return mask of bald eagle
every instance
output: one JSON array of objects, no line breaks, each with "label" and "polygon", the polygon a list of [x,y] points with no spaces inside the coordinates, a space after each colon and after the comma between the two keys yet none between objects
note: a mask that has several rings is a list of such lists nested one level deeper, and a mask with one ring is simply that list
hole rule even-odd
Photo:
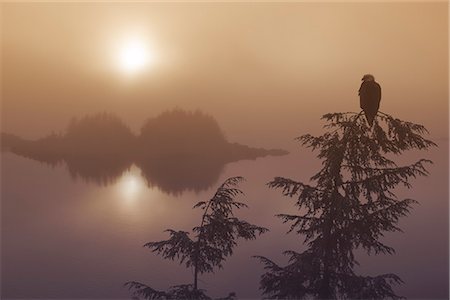
[{"label": "bald eagle", "polygon": [[380,103],[381,97],[381,88],[379,84],[375,80],[374,76],[369,74],[363,75],[362,81],[363,81],[359,90],[360,102],[360,106],[363,110],[365,114],[368,123],[371,128],[375,117],[378,111]]}]

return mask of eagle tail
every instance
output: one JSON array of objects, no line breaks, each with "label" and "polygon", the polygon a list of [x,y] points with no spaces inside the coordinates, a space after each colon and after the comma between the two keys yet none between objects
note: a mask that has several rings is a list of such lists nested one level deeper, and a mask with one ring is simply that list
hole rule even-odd
[{"label": "eagle tail", "polygon": [[370,129],[373,125],[373,120],[374,122],[375,115],[371,113],[365,112],[366,119],[368,123]]}]

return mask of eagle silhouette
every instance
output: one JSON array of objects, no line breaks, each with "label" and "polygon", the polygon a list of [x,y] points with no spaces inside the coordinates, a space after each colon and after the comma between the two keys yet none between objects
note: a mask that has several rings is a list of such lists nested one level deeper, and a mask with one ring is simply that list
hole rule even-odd
[{"label": "eagle silhouette", "polygon": [[368,123],[370,127],[372,127],[374,119],[379,109],[381,98],[381,88],[379,84],[375,80],[374,76],[370,74],[363,75],[362,81],[363,81],[359,90],[360,102],[360,106],[363,110],[365,114]]}]

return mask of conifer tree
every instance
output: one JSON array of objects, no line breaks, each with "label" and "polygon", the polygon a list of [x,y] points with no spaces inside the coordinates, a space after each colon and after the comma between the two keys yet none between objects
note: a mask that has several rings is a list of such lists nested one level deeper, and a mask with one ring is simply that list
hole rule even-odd
[{"label": "conifer tree", "polygon": [[[236,196],[244,193],[235,186],[244,179],[240,177],[231,177],[224,182],[209,201],[200,201],[192,208],[201,208],[203,212],[200,225],[191,229],[196,238],[191,238],[188,232],[183,231],[167,230],[170,236],[167,240],[146,243],[144,246],[166,259],[177,260],[188,268],[193,268],[193,283],[173,286],[166,291],[159,291],[139,282],[132,281],[125,284],[133,293],[134,297],[142,297],[146,299],[210,299],[203,290],[198,288],[198,274],[213,272],[216,267],[221,268],[224,261],[233,254],[233,249],[237,244],[237,239],[251,240],[268,230],[266,228],[257,226],[235,217],[234,210],[248,206],[244,203],[235,201]],[[235,297],[233,292],[225,299],[231,299]]]},{"label": "conifer tree", "polygon": [[256,257],[265,265],[265,273],[261,276],[260,287],[264,295],[270,298],[297,299],[307,298],[332,299],[395,299],[402,298],[393,291],[393,285],[403,283],[396,274],[383,274],[373,277],[356,275],[354,269],[357,262],[354,256],[354,249],[362,248],[369,253],[382,254],[393,254],[394,250],[380,240],[385,232],[401,231],[397,225],[399,218],[408,214],[412,206],[416,201],[412,199],[398,199],[394,192],[395,187],[402,185],[411,189],[410,179],[428,175],[425,165],[431,161],[423,159],[406,166],[398,166],[393,159],[407,150],[426,149],[437,145],[423,137],[427,132],[424,126],[400,120],[389,115],[379,112],[373,126],[368,126],[361,113],[330,113],[321,117],[328,123],[323,127],[327,129],[323,135],[317,136],[306,134],[297,139],[301,144],[318,152],[317,157],[322,160],[322,168],[310,179],[310,183],[298,182],[287,178],[277,177],[267,184],[271,188],[281,190],[282,194],[295,199],[295,205],[299,211],[299,215],[283,214],[277,215],[283,222],[291,224],[289,231],[304,236],[307,249],[303,252],[287,251],[283,252],[289,259],[287,266],[280,266],[269,259],[261,256]]}]

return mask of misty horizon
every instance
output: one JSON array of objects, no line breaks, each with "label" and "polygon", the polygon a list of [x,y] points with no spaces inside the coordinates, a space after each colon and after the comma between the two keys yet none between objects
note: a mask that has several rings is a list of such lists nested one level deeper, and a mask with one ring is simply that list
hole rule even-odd
[{"label": "misty horizon", "polygon": [[[285,294],[283,289],[271,289],[268,265],[261,264],[254,256],[267,258],[289,269],[289,258],[281,254],[285,249],[308,254],[312,247],[302,242],[310,232],[285,234],[291,226],[274,215],[303,213],[313,206],[317,211],[306,217],[319,217],[328,204],[321,191],[316,204],[301,208],[295,201],[315,189],[336,192],[353,201],[344,202],[336,225],[358,222],[372,200],[394,194],[399,200],[412,198],[418,202],[380,217],[404,231],[392,233],[388,225],[377,240],[396,250],[392,254],[367,255],[361,247],[349,250],[360,264],[344,270],[367,278],[353,284],[362,286],[380,274],[397,274],[405,283],[393,286],[394,293],[409,298],[448,299],[449,153],[449,52],[448,3],[442,2],[307,2],[141,2],[1,3],[1,156],[2,298],[132,298],[132,292],[122,285],[131,281],[143,283],[169,298],[171,286],[187,283],[185,293],[194,284],[212,298],[226,296],[249,299]],[[218,246],[232,235],[214,241],[214,229],[207,240],[202,229],[192,230],[185,250],[197,271],[143,248],[144,243],[167,240],[166,228],[183,231],[202,227],[207,212],[222,225],[244,220],[270,230],[246,241],[237,239],[232,255]],[[222,211],[191,209],[197,203],[210,203],[227,179],[244,177],[236,187],[243,192],[231,200],[248,204],[248,209],[238,210],[234,220]],[[198,272],[201,241],[225,256],[211,261],[215,274]],[[308,285],[312,280],[293,285],[292,295],[301,295],[306,285],[313,298],[328,298],[332,289]],[[325,262],[313,260],[321,257],[320,250],[302,263],[329,266],[331,243],[327,240]],[[408,184],[394,176],[411,167]],[[347,286],[342,295],[362,295]],[[351,193],[339,184],[355,184]],[[324,287],[330,287],[330,278],[323,276]],[[386,181],[374,179],[390,174]],[[360,231],[351,238],[364,236]],[[376,151],[387,155],[381,159]]]}]

